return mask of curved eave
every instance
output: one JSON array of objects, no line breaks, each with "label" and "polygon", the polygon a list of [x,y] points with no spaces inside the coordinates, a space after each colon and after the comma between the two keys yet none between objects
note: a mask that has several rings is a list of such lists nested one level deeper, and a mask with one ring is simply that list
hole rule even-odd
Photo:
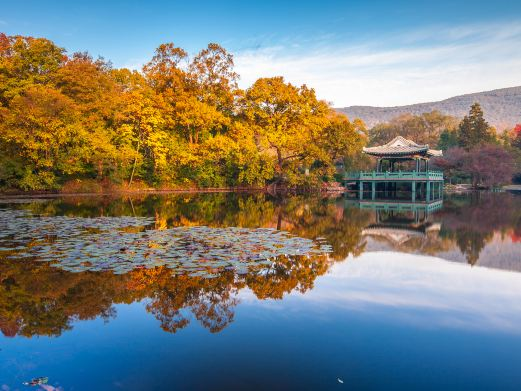
[{"label": "curved eave", "polygon": [[427,150],[415,151],[388,151],[384,152],[365,150],[364,148],[363,152],[369,155],[381,157],[385,157],[408,156],[413,157],[416,155],[427,155]]},{"label": "curved eave", "polygon": [[443,154],[442,150],[434,150],[430,149],[427,151],[427,155],[431,157],[442,157],[443,155]]}]

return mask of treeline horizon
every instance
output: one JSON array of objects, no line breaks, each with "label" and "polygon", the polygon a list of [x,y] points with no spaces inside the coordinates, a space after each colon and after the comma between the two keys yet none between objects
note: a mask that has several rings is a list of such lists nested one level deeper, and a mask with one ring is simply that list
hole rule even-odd
[{"label": "treeline horizon", "polygon": [[249,88],[242,90],[237,85],[239,75],[234,70],[233,56],[218,44],[212,43],[192,57],[172,43],[161,44],[140,71],[114,67],[102,58],[95,59],[85,51],[71,54],[48,39],[0,34],[0,189],[55,190],[76,183],[108,183],[129,187],[136,183],[157,187],[183,187],[264,186],[274,183],[286,186],[312,186],[334,179],[336,162],[352,159],[366,142],[366,131],[363,123],[335,112],[329,104],[317,98],[314,90],[305,85],[295,86],[278,77],[260,78]]},{"label": "treeline horizon", "polygon": [[313,88],[293,85],[280,77],[261,77],[245,90],[238,88],[239,75],[234,71],[233,56],[218,44],[212,43],[192,57],[172,43],[161,44],[140,71],[114,67],[102,58],[95,59],[86,52],[69,53],[46,38],[11,36],[0,33],[0,190],[34,190],[99,191],[104,188],[141,188],[232,187],[236,186],[263,187],[273,184],[289,187],[319,187],[325,182],[341,181],[343,170],[373,169],[374,162],[361,152],[363,146],[383,144],[398,135],[445,150],[445,157],[435,162],[451,180],[489,186],[510,182],[513,176],[521,181],[521,125],[500,135],[485,121],[479,104],[474,104],[463,120],[435,111],[419,115],[405,114],[367,130],[361,119],[351,120],[336,111],[325,101],[318,99]]}]

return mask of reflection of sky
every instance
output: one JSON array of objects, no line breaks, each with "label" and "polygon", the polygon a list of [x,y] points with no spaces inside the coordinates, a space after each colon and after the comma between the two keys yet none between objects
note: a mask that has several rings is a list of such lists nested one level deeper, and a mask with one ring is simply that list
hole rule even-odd
[{"label": "reflection of sky", "polygon": [[351,390],[492,390],[520,390],[521,337],[515,328],[521,321],[521,274],[464,265],[424,256],[382,252],[372,252],[334,265],[328,274],[317,278],[314,289],[303,294],[293,293],[280,300],[258,301],[248,289],[240,292],[241,302],[236,308],[233,322],[220,332],[213,335],[193,319],[189,326],[175,334],[162,332],[158,320],[145,311],[145,303],[115,306],[118,316],[105,324],[100,320],[75,322],[73,329],[56,338],[0,338],[0,386],[5,385],[11,390],[20,389],[21,382],[39,376],[48,376],[53,386],[62,386],[64,390],[162,389],[201,390],[330,390],[342,387]]},{"label": "reflection of sky", "polygon": [[[384,252],[367,252],[356,258],[349,257],[346,261],[334,265],[328,275],[319,279],[314,290],[303,295],[293,294],[288,300],[305,307],[309,311],[349,311],[362,312],[366,316],[385,318],[389,321],[406,323],[421,327],[436,328],[460,328],[519,333],[521,321],[521,274],[446,261],[438,258],[400,253]],[[252,298],[248,292],[242,292],[243,302]],[[257,304],[269,307],[274,303],[268,301]]]}]

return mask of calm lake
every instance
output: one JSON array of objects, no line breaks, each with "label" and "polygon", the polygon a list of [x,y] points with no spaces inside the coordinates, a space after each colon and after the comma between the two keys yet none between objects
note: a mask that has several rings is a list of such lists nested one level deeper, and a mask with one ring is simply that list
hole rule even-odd
[{"label": "calm lake", "polygon": [[[0,390],[275,390],[521,390],[521,194],[484,193],[450,194],[430,205],[403,202],[359,201],[342,196],[326,198],[300,196],[277,198],[264,194],[187,194],[0,199]],[[42,384],[31,387],[22,384],[41,377]]]}]

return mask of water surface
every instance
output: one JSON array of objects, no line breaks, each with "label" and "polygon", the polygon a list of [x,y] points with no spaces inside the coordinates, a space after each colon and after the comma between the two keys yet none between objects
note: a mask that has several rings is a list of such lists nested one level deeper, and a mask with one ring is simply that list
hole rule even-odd
[{"label": "water surface", "polygon": [[290,197],[281,199],[262,194],[220,194],[0,199],[0,386],[2,390],[24,389],[22,382],[41,376],[48,377],[48,386],[69,390],[166,389],[199,390],[288,389],[311,390],[441,390],[518,390],[521,386],[521,224],[521,197],[507,193],[474,193],[444,196],[444,201],[429,205],[387,202],[360,202],[343,197]]}]

